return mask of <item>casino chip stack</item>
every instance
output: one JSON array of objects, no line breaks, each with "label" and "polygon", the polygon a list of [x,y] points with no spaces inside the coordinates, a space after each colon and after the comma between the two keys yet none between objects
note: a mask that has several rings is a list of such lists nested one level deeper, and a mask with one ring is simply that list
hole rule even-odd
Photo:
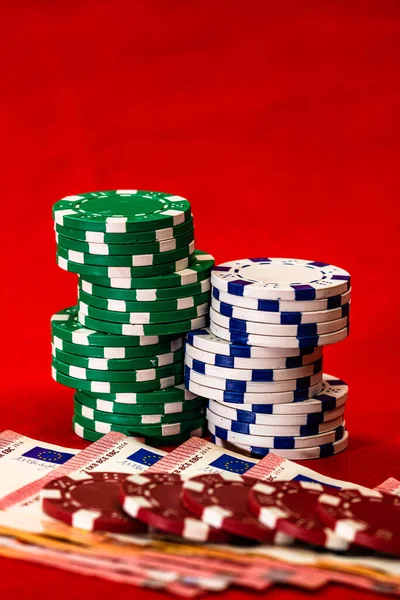
[{"label": "casino chip stack", "polygon": [[259,459],[271,451],[285,458],[297,460],[330,456],[345,449],[349,440],[343,416],[349,388],[341,379],[323,373],[323,346],[341,341],[349,335],[350,273],[329,264],[294,259],[260,258],[228,262],[214,268],[211,273],[212,293],[209,328],[188,333],[185,349],[185,385],[189,391],[209,399],[207,414],[208,427],[214,443]]},{"label": "casino chip stack", "polygon": [[214,261],[212,256],[194,249],[194,226],[189,202],[181,197],[155,192],[131,190],[117,190],[66,197],[53,206],[57,246],[57,262],[62,269],[78,274],[78,305],[61,311],[52,317],[53,379],[75,389],[73,426],[76,434],[92,442],[111,431],[118,431],[156,445],[179,444],[193,435],[202,435],[205,427],[204,399],[186,390],[183,384],[184,353],[182,336],[191,330],[208,325],[210,274]]}]

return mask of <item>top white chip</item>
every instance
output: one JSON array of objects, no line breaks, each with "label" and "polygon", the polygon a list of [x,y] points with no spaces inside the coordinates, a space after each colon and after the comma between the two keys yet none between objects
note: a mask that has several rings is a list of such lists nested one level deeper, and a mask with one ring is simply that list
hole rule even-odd
[{"label": "top white chip", "polygon": [[345,293],[350,287],[350,274],[346,271],[335,266],[320,262],[297,259],[277,258],[252,258],[228,262],[214,267],[211,273],[211,282],[219,290],[238,296],[250,297],[260,299],[283,300],[305,301],[331,297]]}]

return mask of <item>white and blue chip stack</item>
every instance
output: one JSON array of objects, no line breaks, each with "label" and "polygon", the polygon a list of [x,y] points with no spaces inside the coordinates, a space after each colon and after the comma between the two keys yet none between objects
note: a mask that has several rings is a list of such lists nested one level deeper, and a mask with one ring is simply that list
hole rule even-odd
[{"label": "white and blue chip stack", "polygon": [[209,328],[188,333],[185,350],[185,385],[188,390],[208,399],[207,422],[214,443],[259,459],[271,451],[287,459],[299,460],[331,456],[345,449],[348,443],[348,433],[345,426],[344,413],[348,392],[345,382],[323,372],[322,347],[345,339],[349,332],[349,313],[351,297],[350,276],[348,272],[329,264],[296,259],[270,258],[254,258],[223,263],[211,271],[212,297]]}]

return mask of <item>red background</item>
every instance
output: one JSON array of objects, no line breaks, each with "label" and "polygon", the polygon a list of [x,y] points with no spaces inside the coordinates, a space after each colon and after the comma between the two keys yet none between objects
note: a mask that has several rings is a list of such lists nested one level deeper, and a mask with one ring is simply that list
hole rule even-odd
[{"label": "red background", "polygon": [[[195,216],[197,247],[213,254],[218,262],[251,256],[289,256],[330,262],[351,271],[353,279],[352,334],[349,340],[325,350],[327,370],[351,384],[347,418],[351,439],[348,451],[333,458],[306,463],[323,473],[373,486],[389,476],[399,476],[400,452],[398,378],[399,300],[398,199],[400,111],[399,63],[400,5],[395,1],[356,1],[204,2],[108,0],[51,3],[47,1],[2,3],[2,68],[0,104],[2,187],[1,191],[2,299],[1,359],[2,373],[1,429],[9,428],[38,439],[83,448],[85,443],[71,433],[72,392],[53,382],[50,375],[50,317],[53,312],[75,303],[75,277],[56,268],[51,206],[60,196],[92,190],[131,187],[169,191],[190,198]],[[19,598],[81,597],[90,592],[95,598],[135,593],[149,600],[156,594],[0,558],[3,595],[17,592]],[[342,597],[361,598],[366,594],[349,589]],[[332,587],[320,596],[335,598],[338,590]],[[225,597],[239,600],[243,594],[228,592]],[[282,591],[272,590],[268,597],[275,599]],[[294,590],[287,597],[303,596]]]}]

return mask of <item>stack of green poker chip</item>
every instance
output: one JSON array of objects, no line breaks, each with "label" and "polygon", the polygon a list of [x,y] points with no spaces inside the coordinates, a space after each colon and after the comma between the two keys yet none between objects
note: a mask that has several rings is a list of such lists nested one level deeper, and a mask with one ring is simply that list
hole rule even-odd
[{"label": "stack of green poker chip", "polygon": [[183,337],[187,331],[207,326],[210,295],[210,272],[214,262],[213,257],[194,248],[194,225],[189,202],[181,197],[155,192],[131,190],[117,190],[83,194],[64,198],[53,206],[57,247],[57,262],[61,268],[79,274],[78,305],[58,312],[52,318],[52,374],[55,381],[75,389],[73,428],[78,435],[92,442],[111,431],[131,435],[153,445],[173,445],[181,443],[193,435],[202,435],[205,431],[204,400],[183,387]]}]

